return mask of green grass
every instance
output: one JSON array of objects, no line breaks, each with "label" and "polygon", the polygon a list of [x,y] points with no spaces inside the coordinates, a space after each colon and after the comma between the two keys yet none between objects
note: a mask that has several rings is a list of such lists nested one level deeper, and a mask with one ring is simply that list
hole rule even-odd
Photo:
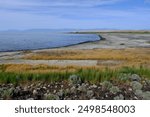
[{"label": "green grass", "polygon": [[114,70],[107,68],[105,70],[91,69],[93,68],[87,69],[80,69],[74,72],[67,72],[69,71],[62,72],[58,72],[40,73],[17,73],[5,72],[4,68],[0,67],[0,83],[11,83],[16,84],[26,82],[42,81],[51,82],[66,80],[70,77],[69,76],[74,74],[80,76],[83,81],[88,81],[96,83],[106,81],[113,80],[115,77],[115,80],[121,80],[119,76],[121,76],[123,74],[137,74],[142,77],[145,78],[149,78],[150,80],[150,70],[149,68],[145,68],[141,66],[142,67],[135,68],[137,67],[124,67],[120,69],[116,70]]}]

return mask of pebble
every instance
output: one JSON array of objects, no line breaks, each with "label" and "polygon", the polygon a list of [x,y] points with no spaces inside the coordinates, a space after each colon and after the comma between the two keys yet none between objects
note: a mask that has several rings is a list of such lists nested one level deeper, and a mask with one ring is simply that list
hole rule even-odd
[{"label": "pebble", "polygon": [[35,97],[38,93],[37,90],[33,90],[33,94]]},{"label": "pebble", "polygon": [[94,92],[92,90],[88,90],[87,93],[87,97],[92,98],[94,96]]}]

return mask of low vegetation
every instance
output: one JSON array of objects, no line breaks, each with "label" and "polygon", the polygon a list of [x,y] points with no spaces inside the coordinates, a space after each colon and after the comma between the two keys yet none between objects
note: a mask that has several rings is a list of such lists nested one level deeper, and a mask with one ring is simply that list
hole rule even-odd
[{"label": "low vegetation", "polygon": [[[150,69],[145,67],[125,67],[118,69],[111,69],[107,68],[103,69],[93,68],[78,68],[80,67],[72,68],[70,67],[62,68],[54,66],[40,66],[24,65],[20,65],[23,68],[12,70],[10,70],[10,68],[15,65],[0,65],[0,83],[11,83],[16,84],[21,83],[25,83],[39,81],[53,82],[58,81],[66,80],[68,79],[70,75],[76,74],[76,75],[80,76],[83,81],[88,81],[96,83],[101,82],[106,80],[106,81],[110,80],[115,81],[121,81],[125,82],[127,79],[122,77],[122,76],[126,77],[122,74],[137,74],[143,77],[144,78],[149,78],[150,80]],[[42,70],[45,71],[45,70],[48,72],[41,72]],[[18,65],[16,65],[16,66],[20,66]],[[120,77],[121,75],[121,79]],[[35,70],[37,71],[34,71]]]}]

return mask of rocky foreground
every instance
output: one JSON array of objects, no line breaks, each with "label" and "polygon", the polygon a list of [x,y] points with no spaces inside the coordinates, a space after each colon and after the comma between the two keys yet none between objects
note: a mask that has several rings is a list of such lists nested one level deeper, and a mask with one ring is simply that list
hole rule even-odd
[{"label": "rocky foreground", "polygon": [[136,74],[132,74],[132,75],[125,74],[124,78],[128,79],[129,80],[124,83],[111,81],[105,81],[101,83],[94,84],[87,82],[83,82],[77,75],[73,75],[69,77],[68,81],[52,82],[54,83],[40,82],[32,83],[24,85],[4,84],[0,84],[0,99],[3,100],[9,99],[14,100],[150,100],[150,80],[143,79]]}]

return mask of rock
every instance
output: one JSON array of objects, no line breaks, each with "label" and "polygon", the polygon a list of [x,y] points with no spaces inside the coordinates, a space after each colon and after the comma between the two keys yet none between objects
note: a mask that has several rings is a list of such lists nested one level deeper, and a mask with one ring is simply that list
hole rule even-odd
[{"label": "rock", "polygon": [[44,85],[43,89],[46,90],[47,89]]},{"label": "rock", "polygon": [[56,84],[55,86],[56,90],[58,87]]},{"label": "rock", "polygon": [[98,86],[94,84],[89,88],[94,88],[95,90]]},{"label": "rock", "polygon": [[119,91],[120,93],[120,89],[116,86],[112,86],[110,89],[110,92],[114,94],[118,93]]},{"label": "rock", "polygon": [[136,90],[135,93],[135,95],[139,97],[143,97],[143,93],[142,90]]},{"label": "rock", "polygon": [[64,95],[64,91],[63,90],[59,90],[61,91],[57,92],[57,94],[59,97],[63,97]]},{"label": "rock", "polygon": [[26,85],[23,89],[24,91],[28,91],[28,87]]},{"label": "rock", "polygon": [[82,84],[81,78],[79,76],[75,75],[71,75],[68,80],[69,80],[69,84],[71,85],[75,85]]},{"label": "rock", "polygon": [[142,85],[142,84],[136,81],[132,81],[134,82],[131,82],[131,85],[134,91],[139,90],[141,90],[143,86]]},{"label": "rock", "polygon": [[21,87],[17,87],[14,89],[14,93],[17,95],[18,95],[21,89],[19,88]]},{"label": "rock", "polygon": [[135,81],[140,82],[141,80],[140,76],[136,74],[133,74],[129,77],[131,81]]},{"label": "rock", "polygon": [[38,93],[37,90],[33,90],[33,94],[35,97]]},{"label": "rock", "polygon": [[82,92],[86,92],[87,90],[87,89],[85,84],[81,84],[83,85],[79,86],[77,90]]},{"label": "rock", "polygon": [[51,94],[44,94],[44,99],[47,100],[59,100],[59,97],[57,95]]},{"label": "rock", "polygon": [[143,92],[143,100],[150,100],[150,91],[145,91],[147,92]]},{"label": "rock", "polygon": [[74,86],[70,88],[70,93],[75,94],[77,93],[77,88],[76,90],[75,86]]},{"label": "rock", "polygon": [[69,94],[70,92],[71,91],[67,88],[65,91],[66,94]]},{"label": "rock", "polygon": [[124,100],[124,96],[121,94],[118,96],[114,97],[114,100]]},{"label": "rock", "polygon": [[150,80],[146,80],[146,82],[149,86],[150,84]]},{"label": "rock", "polygon": [[109,81],[105,81],[101,84],[103,89],[110,90],[111,87],[113,86],[112,83],[109,82]]},{"label": "rock", "polygon": [[92,90],[88,90],[87,93],[87,97],[92,98],[94,96],[94,92]]},{"label": "rock", "polygon": [[58,91],[54,90],[53,93],[56,93]]}]

